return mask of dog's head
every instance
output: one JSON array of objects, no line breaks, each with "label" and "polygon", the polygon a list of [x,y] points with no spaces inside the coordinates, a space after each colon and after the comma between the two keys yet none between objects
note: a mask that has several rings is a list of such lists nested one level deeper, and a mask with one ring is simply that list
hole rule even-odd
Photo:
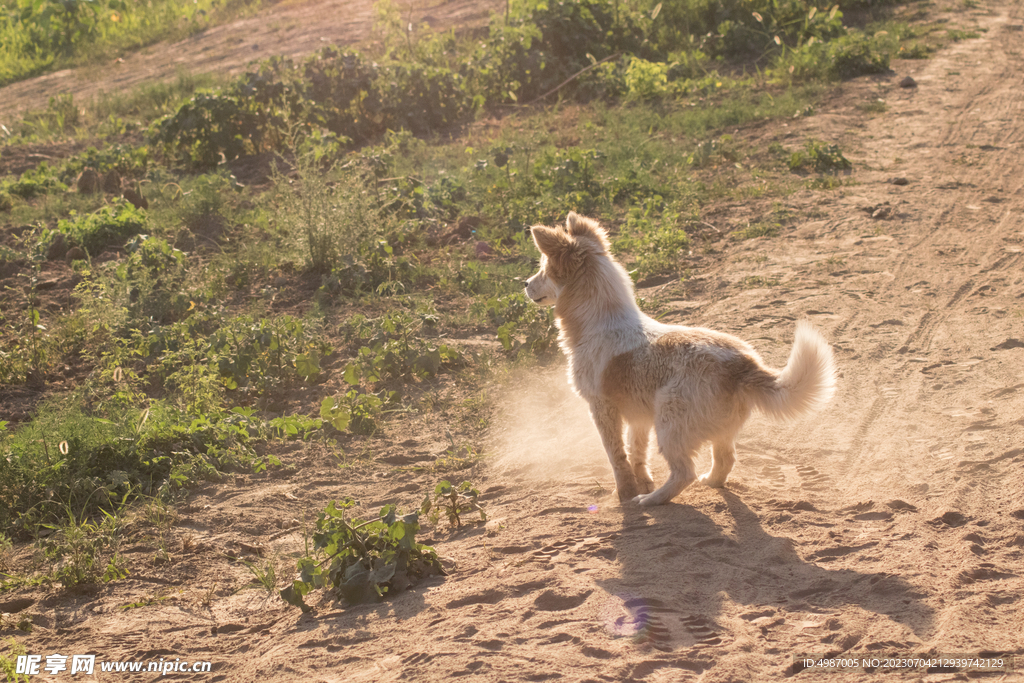
[{"label": "dog's head", "polygon": [[564,225],[553,228],[538,225],[531,228],[533,240],[541,253],[540,270],[528,280],[525,291],[528,297],[540,305],[554,305],[563,288],[576,279],[588,258],[609,253],[609,244],[607,235],[597,222],[570,211]]}]

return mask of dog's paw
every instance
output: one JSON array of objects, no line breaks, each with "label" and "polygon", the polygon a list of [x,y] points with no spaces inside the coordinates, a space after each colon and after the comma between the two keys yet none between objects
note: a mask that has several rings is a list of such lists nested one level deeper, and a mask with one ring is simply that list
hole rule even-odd
[{"label": "dog's paw", "polygon": [[638,495],[632,499],[632,502],[642,507],[649,507],[659,505],[664,502],[654,495],[652,494],[641,494],[643,495]]},{"label": "dog's paw", "polygon": [[699,476],[698,480],[702,483],[713,488],[724,488],[726,481],[726,477],[712,477],[712,472],[708,472]]},{"label": "dog's paw", "polygon": [[635,487],[621,488],[616,490],[620,501],[622,503],[628,502],[638,497],[638,492]]}]

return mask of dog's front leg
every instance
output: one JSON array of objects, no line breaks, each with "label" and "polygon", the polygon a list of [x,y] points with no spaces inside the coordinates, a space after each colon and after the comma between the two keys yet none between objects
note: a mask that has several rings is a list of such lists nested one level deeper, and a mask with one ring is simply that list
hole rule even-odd
[{"label": "dog's front leg", "polygon": [[591,414],[601,437],[612,467],[619,499],[624,502],[633,499],[638,493],[636,478],[628,460],[623,441],[623,425],[621,415],[615,406],[605,401],[599,400],[591,403]]},{"label": "dog's front leg", "polygon": [[638,493],[645,494],[652,492],[655,487],[647,463],[650,427],[630,425],[628,429],[629,441],[629,459],[636,479]]}]

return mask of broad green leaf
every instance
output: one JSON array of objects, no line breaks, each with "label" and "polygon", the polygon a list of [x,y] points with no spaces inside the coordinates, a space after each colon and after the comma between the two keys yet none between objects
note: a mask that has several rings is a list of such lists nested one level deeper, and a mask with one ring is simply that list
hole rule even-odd
[{"label": "broad green leaf", "polygon": [[319,361],[314,351],[309,354],[301,354],[297,356],[295,361],[297,373],[306,380],[316,377],[320,371]]},{"label": "broad green leaf", "polygon": [[359,385],[361,372],[358,364],[354,363],[349,363],[346,367],[343,376],[344,381],[351,386],[355,386]]},{"label": "broad green leaf", "polygon": [[291,585],[281,590],[280,595],[286,602],[300,608],[302,612],[307,612],[311,611],[311,607],[305,603],[303,599],[304,595],[309,592],[309,585],[299,581],[294,581]]}]

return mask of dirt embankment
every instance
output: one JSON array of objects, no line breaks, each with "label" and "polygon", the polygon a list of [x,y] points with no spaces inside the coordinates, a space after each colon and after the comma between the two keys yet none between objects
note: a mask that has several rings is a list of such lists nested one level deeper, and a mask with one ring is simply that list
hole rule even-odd
[{"label": "dirt embankment", "polygon": [[[765,681],[791,677],[793,653],[942,654],[994,652],[1023,654],[1024,448],[1024,70],[1022,5],[1006,2],[975,12],[984,32],[925,61],[897,63],[897,77],[850,82],[816,115],[788,123],[795,146],[809,136],[839,141],[854,163],[856,184],[838,192],[803,191],[785,200],[799,214],[817,216],[781,237],[718,245],[672,302],[667,321],[724,329],[750,340],[774,366],[785,362],[796,319],[810,317],[833,342],[842,376],[836,401],[819,416],[783,426],[755,418],[741,434],[736,471],[724,491],[694,485],[669,506],[642,510],[615,502],[607,462],[581,402],[568,394],[562,372],[534,375],[507,389],[492,435],[496,457],[467,476],[482,485],[492,524],[454,535],[430,531],[442,554],[458,559],[458,570],[383,603],[341,610],[328,603],[307,617],[258,590],[239,590],[252,576],[225,556],[262,543],[269,558],[301,550],[302,534],[288,522],[344,494],[359,496],[368,510],[390,501],[411,509],[437,477],[413,472],[339,472],[322,453],[308,451],[295,475],[281,479],[238,477],[237,486],[209,486],[181,508],[174,539],[192,538],[173,565],[154,567],[80,597],[26,590],[15,597],[40,626],[23,640],[30,653],[95,653],[106,659],[213,661],[212,681],[429,681],[446,679],[616,681]],[[918,672],[913,680],[967,680],[962,674]],[[883,114],[868,114],[859,106],[881,96],[888,104]],[[863,681],[870,674],[829,673],[829,681]],[[122,611],[121,606],[159,595],[154,605]],[[905,74],[917,80],[917,88],[897,87]],[[755,277],[774,286],[744,289]],[[153,547],[127,549],[145,558]],[[656,480],[666,473],[655,454]],[[778,136],[763,127],[752,135]]]},{"label": "dirt embankment", "polygon": [[[71,93],[79,103],[101,93],[125,91],[143,84],[174,79],[180,72],[238,74],[252,61],[280,55],[296,58],[310,54],[327,45],[347,45],[368,39],[373,24],[373,0],[320,0],[311,2],[289,2],[249,18],[214,27],[174,44],[159,43],[109,62],[51,73],[0,88],[0,123],[10,124],[20,112],[46,107],[49,97],[61,93]],[[395,3],[416,27],[426,22],[434,30],[485,24],[491,12],[505,6],[495,0],[415,0]]]}]

